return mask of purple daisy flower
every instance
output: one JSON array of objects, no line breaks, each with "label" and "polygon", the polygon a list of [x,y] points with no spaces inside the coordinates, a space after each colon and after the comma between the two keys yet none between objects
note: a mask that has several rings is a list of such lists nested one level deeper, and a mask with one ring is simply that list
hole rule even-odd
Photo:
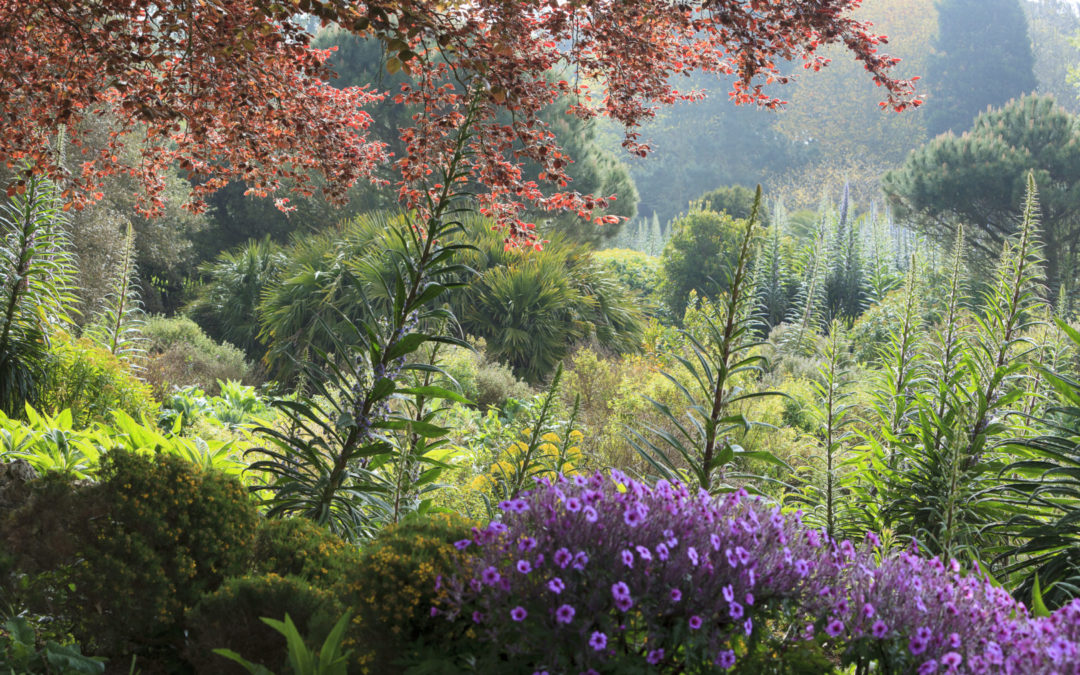
[{"label": "purple daisy flower", "polygon": [[624,582],[620,581],[612,585],[611,589],[613,597],[617,600],[621,598],[630,598],[629,586]]},{"label": "purple daisy flower", "polygon": [[527,616],[527,612],[522,606],[517,606],[511,610],[510,614],[513,621],[520,622],[524,620]]},{"label": "purple daisy flower", "polygon": [[647,657],[647,662],[652,665],[657,665],[663,660],[664,656],[664,648],[654,650],[650,651]]},{"label": "purple daisy flower", "polygon": [[562,592],[565,588],[565,584],[560,578],[556,577],[548,581],[547,587],[554,593],[558,594]]},{"label": "purple daisy flower", "polygon": [[608,638],[604,632],[596,631],[592,633],[589,642],[589,646],[593,648],[596,651],[601,651],[606,647]]},{"label": "purple daisy flower", "polygon": [[556,611],[555,615],[557,623],[567,624],[571,623],[575,615],[576,611],[570,604],[562,604]]},{"label": "purple daisy flower", "polygon": [[626,567],[633,568],[634,557],[632,553],[628,550],[621,550],[621,559],[623,563]]},{"label": "purple daisy flower", "polygon": [[692,615],[689,619],[689,626],[691,630],[697,630],[701,628],[703,622],[701,618],[696,615]]},{"label": "purple daisy flower", "polygon": [[567,548],[564,547],[557,550],[554,556],[554,560],[555,564],[564,569],[568,566],[573,559],[573,556]]},{"label": "purple daisy flower", "polygon": [[532,567],[530,562],[526,560],[517,560],[516,567],[517,571],[523,574],[527,574],[532,571]]},{"label": "purple daisy flower", "polygon": [[672,602],[678,602],[682,599],[682,594],[681,590],[676,588],[672,588],[670,594]]},{"label": "purple daisy flower", "polygon": [[501,578],[501,576],[497,569],[493,566],[488,566],[481,574],[481,579],[485,585],[493,585],[499,582]]},{"label": "purple daisy flower", "polygon": [[736,664],[736,657],[734,651],[729,649],[730,650],[721,651],[718,655],[715,664],[724,669],[731,669]]},{"label": "purple daisy flower", "polygon": [[836,637],[842,633],[844,629],[844,624],[839,618],[834,618],[828,622],[825,629],[827,634],[831,637]]},{"label": "purple daisy flower", "polygon": [[875,638],[880,639],[884,638],[888,631],[888,627],[884,622],[879,619],[873,625],[871,629],[871,633]]}]

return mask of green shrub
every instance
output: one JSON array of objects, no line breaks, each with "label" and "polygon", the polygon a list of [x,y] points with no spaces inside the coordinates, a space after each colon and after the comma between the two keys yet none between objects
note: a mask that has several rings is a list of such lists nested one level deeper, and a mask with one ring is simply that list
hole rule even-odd
[{"label": "green shrub", "polygon": [[121,410],[138,420],[144,417],[153,418],[157,413],[158,404],[154,401],[152,389],[133,374],[121,359],[86,338],[75,339],[64,333],[53,336],[43,384],[39,392],[39,409],[51,414],[67,409],[71,410],[74,429],[84,428],[94,422],[112,422],[111,411]]},{"label": "green shrub", "polygon": [[276,671],[286,663],[287,646],[280,633],[262,621],[263,617],[277,619],[289,615],[302,634],[318,645],[326,637],[343,610],[332,591],[297,577],[269,574],[261,576],[246,576],[227,579],[217,590],[204,596],[187,614],[188,641],[185,650],[186,659],[196,673],[244,674],[247,670],[212,651],[222,647],[240,654],[251,661]]},{"label": "green shrub", "polygon": [[186,317],[167,318],[162,316],[154,316],[147,319],[143,332],[148,341],[147,352],[146,379],[153,387],[159,398],[165,398],[175,387],[198,386],[214,396],[220,392],[220,383],[232,380],[255,384],[256,374],[242,351],[227,343],[217,343],[205,334],[194,321]]},{"label": "green shrub", "polygon": [[244,573],[258,515],[244,487],[232,477],[200,468],[176,456],[139,454],[116,449],[102,457],[98,484],[83,485],[46,479],[28,503],[0,521],[0,536],[14,565],[14,576],[28,574],[29,586],[18,593],[31,611],[55,618],[92,652],[110,656],[153,652],[174,646],[182,628],[184,612],[227,577]]},{"label": "green shrub", "polygon": [[403,671],[402,662],[419,660],[427,650],[456,651],[466,648],[461,642],[454,642],[446,632],[446,620],[430,616],[430,610],[436,598],[436,584],[439,577],[449,575],[460,561],[461,554],[452,543],[470,536],[472,522],[452,514],[439,513],[428,516],[414,517],[388,527],[366,548],[344,591],[346,604],[356,612],[345,648],[354,650],[356,669],[349,672],[385,674]]},{"label": "green shrub", "polygon": [[343,583],[360,563],[360,549],[326,529],[305,518],[288,518],[284,519],[267,519],[260,521],[256,532],[252,560],[253,569],[258,573],[297,577],[317,584],[325,588]]},{"label": "green shrub", "polygon": [[[440,365],[448,375],[456,381],[462,394],[481,409],[502,408],[508,399],[521,400],[532,396],[534,392],[527,384],[516,378],[509,367],[489,359],[486,352],[486,341],[481,338],[474,341],[474,350],[469,350],[459,347],[451,347],[440,355]],[[448,382],[443,386],[449,386]]]}]

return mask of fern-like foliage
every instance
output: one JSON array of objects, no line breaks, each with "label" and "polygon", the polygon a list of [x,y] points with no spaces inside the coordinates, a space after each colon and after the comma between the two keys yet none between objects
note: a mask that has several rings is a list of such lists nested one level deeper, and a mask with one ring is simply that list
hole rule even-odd
[{"label": "fern-like foliage", "polygon": [[88,335],[114,355],[128,362],[131,367],[138,369],[140,359],[145,353],[145,339],[142,332],[145,320],[142,308],[135,259],[135,234],[132,225],[128,222],[119,261],[109,292],[105,297],[103,307],[87,331]]},{"label": "fern-like foliage", "polygon": [[70,324],[74,303],[74,265],[63,226],[62,214],[55,187],[44,178],[32,176],[17,185],[14,195],[0,206],[0,411],[10,416],[21,416],[27,402],[33,403],[42,380],[48,353],[48,337],[51,327]]}]

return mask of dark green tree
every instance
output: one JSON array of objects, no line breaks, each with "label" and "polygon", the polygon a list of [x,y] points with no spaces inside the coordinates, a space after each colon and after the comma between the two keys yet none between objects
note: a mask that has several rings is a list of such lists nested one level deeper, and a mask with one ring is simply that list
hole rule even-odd
[{"label": "dark green tree", "polygon": [[984,270],[997,260],[1007,238],[1017,230],[1021,213],[1016,205],[1023,203],[1028,172],[1032,172],[1041,194],[1041,238],[1045,243],[1047,280],[1055,291],[1060,287],[1075,288],[1077,254],[1080,250],[1080,132],[1075,119],[1048,97],[1028,96],[1009,103],[1004,108],[979,115],[971,131],[960,137],[943,135],[912,153],[902,167],[885,175],[882,187],[902,218],[909,219],[917,229],[946,245],[955,238],[957,223],[966,225],[972,264]]},{"label": "dark green tree", "polygon": [[712,298],[727,289],[728,279],[738,260],[738,246],[745,224],[729,215],[695,205],[685,214],[672,223],[671,234],[661,256],[662,277],[661,292],[673,316],[683,317],[690,291],[696,291],[699,296]]},{"label": "dark green tree", "polygon": [[1035,61],[1027,28],[1027,21],[1019,0],[940,0],[938,7],[939,28],[927,69],[925,83],[929,91],[926,108],[928,130],[931,136],[950,131],[958,133],[968,128],[975,116],[991,107],[1001,106],[1011,99],[1035,91],[1037,86],[1034,70]]}]

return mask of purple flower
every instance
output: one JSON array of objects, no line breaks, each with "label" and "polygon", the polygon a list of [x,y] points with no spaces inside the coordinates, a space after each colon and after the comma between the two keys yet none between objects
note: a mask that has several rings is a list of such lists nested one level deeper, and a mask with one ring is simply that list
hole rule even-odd
[{"label": "purple flower", "polygon": [[475,623],[479,624],[483,622],[483,614],[478,611],[474,611],[472,615],[472,619]]},{"label": "purple flower", "polygon": [[606,647],[608,638],[604,632],[596,631],[592,633],[589,642],[589,646],[593,648],[596,651],[601,651]]},{"label": "purple flower", "polygon": [[611,589],[613,597],[617,600],[630,597],[630,593],[629,588],[625,582],[619,581],[612,585]]},{"label": "purple flower", "polygon": [[591,523],[595,523],[598,519],[598,514],[596,510],[591,506],[585,506],[583,510],[583,514],[587,522]]},{"label": "purple flower", "polygon": [[627,567],[632,568],[634,560],[633,554],[628,550],[621,550],[621,557],[623,564]]},{"label": "purple flower", "polygon": [[558,594],[562,592],[565,588],[565,584],[560,578],[556,577],[548,581],[547,587],[554,593]]},{"label": "purple flower", "polygon": [[839,618],[834,618],[828,622],[825,629],[827,634],[831,637],[836,637],[842,633],[844,629],[844,624]]},{"label": "purple flower", "polygon": [[734,568],[738,566],[738,561],[736,556],[730,548],[725,550],[725,555],[730,566]]},{"label": "purple flower", "polygon": [[804,578],[809,575],[810,569],[809,563],[806,560],[800,559],[796,561],[795,566],[796,573],[801,577]]},{"label": "purple flower", "polygon": [[520,541],[518,545],[519,550],[525,552],[530,551],[536,548],[537,544],[536,539],[531,536],[527,536]]},{"label": "purple flower", "polygon": [[625,612],[632,608],[633,604],[632,599],[628,596],[624,597],[616,598],[615,605],[620,611]]},{"label": "purple flower", "polygon": [[523,574],[527,574],[532,571],[532,567],[530,562],[526,560],[518,560],[516,564],[516,568],[519,572]]},{"label": "purple flower", "polygon": [[488,585],[493,585],[499,582],[501,578],[501,576],[497,569],[493,566],[488,566],[481,574],[482,582]]},{"label": "purple flower", "polygon": [[879,619],[872,625],[871,632],[874,637],[878,639],[881,639],[885,637],[888,631],[888,627],[884,622]]},{"label": "purple flower", "polygon": [[463,550],[472,544],[472,540],[468,539],[463,539],[454,543],[455,548],[458,550]]},{"label": "purple flower", "polygon": [[574,513],[579,512],[582,508],[582,504],[581,500],[576,497],[570,497],[566,502],[566,507],[567,511]]},{"label": "purple flower", "polygon": [[718,666],[724,669],[731,669],[736,664],[736,657],[734,651],[729,649],[730,650],[721,651],[718,655],[715,662]]},{"label": "purple flower", "polygon": [[695,548],[691,546],[687,550],[688,557],[693,565],[696,566],[699,564],[699,557],[697,552]]},{"label": "purple flower", "polygon": [[556,622],[564,624],[569,624],[572,620],[576,612],[574,608],[568,604],[562,604],[556,611]]},{"label": "purple flower", "polygon": [[956,672],[956,671],[962,662],[962,658],[960,654],[956,652],[948,652],[942,656],[941,661],[942,665],[947,667],[950,672]]},{"label": "purple flower", "polygon": [[868,603],[864,603],[862,610],[862,616],[867,619],[872,618],[875,613],[875,609],[872,604]]},{"label": "purple flower", "polygon": [[745,634],[749,637],[752,633],[753,629],[753,622],[751,618],[747,618],[744,622],[743,627],[744,625],[744,630]]},{"label": "purple flower", "polygon": [[917,671],[918,675],[929,675],[938,671],[938,664],[936,660],[930,659],[922,664]]},{"label": "purple flower", "polygon": [[573,556],[567,548],[564,547],[557,550],[554,556],[554,561],[557,566],[564,569],[569,565],[573,558]]},{"label": "purple flower", "polygon": [[732,619],[739,619],[743,617],[744,611],[742,605],[737,602],[730,602],[729,613]]},{"label": "purple flower", "polygon": [[722,588],[722,593],[724,600],[730,603],[734,601],[734,590],[731,584],[729,584]]},{"label": "purple flower", "polygon": [[624,522],[631,527],[636,527],[641,524],[644,520],[641,513],[636,508],[628,508],[624,513]]},{"label": "purple flower", "polygon": [[524,620],[527,616],[527,612],[522,606],[517,606],[512,609],[510,613],[512,620],[516,622],[520,622]]},{"label": "purple flower", "polygon": [[913,635],[909,642],[909,650],[914,655],[918,655],[924,652],[927,647],[927,642]]},{"label": "purple flower", "polygon": [[584,570],[589,560],[588,555],[583,551],[579,551],[574,555],[572,567],[576,570]]},{"label": "purple flower", "polygon": [[749,552],[743,547],[740,546],[735,548],[735,553],[740,563],[745,566],[749,564],[752,558]]},{"label": "purple flower", "polygon": [[661,543],[656,546],[656,550],[658,558],[662,561],[666,561],[669,557],[669,551],[668,547],[665,543]]},{"label": "purple flower", "polygon": [[701,628],[703,622],[701,618],[697,615],[692,615],[689,619],[689,626],[691,630],[697,630]]},{"label": "purple flower", "polygon": [[670,597],[673,602],[679,602],[682,597],[682,593],[680,589],[676,588],[672,588],[670,592]]},{"label": "purple flower", "polygon": [[664,648],[654,650],[650,651],[647,657],[647,662],[652,665],[657,665],[663,660],[664,656]]},{"label": "purple flower", "polygon": [[651,553],[648,548],[644,546],[639,545],[635,547],[635,548],[641,560],[646,561],[651,561],[652,557]]}]

